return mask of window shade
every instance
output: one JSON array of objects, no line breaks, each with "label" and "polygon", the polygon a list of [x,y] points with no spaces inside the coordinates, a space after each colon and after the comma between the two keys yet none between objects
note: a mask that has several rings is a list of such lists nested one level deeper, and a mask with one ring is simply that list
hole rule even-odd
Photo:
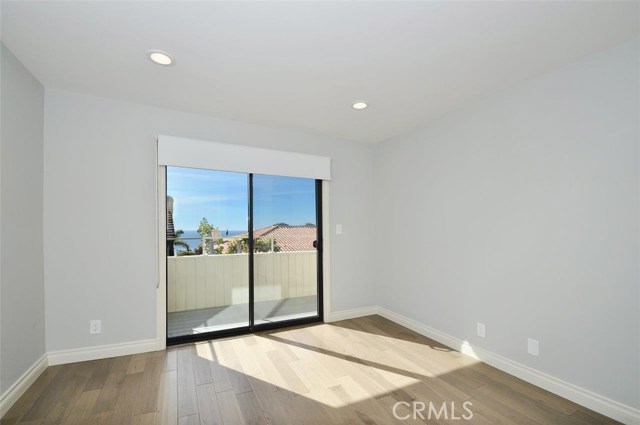
[{"label": "window shade", "polygon": [[330,158],[321,156],[237,145],[163,135],[158,135],[158,164],[163,165],[238,172],[330,180]]}]

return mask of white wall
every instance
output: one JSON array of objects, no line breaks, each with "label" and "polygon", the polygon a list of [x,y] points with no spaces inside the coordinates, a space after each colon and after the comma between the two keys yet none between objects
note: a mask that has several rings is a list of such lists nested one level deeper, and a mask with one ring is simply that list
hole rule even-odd
[{"label": "white wall", "polygon": [[2,96],[0,141],[1,175],[0,204],[1,252],[0,271],[1,327],[2,339],[0,343],[0,394],[4,393],[16,380],[44,354],[45,344],[43,258],[42,238],[43,224],[43,140],[44,88],[1,42],[1,86]]},{"label": "white wall", "polygon": [[[548,74],[452,114],[420,130],[380,145],[376,154],[377,222],[396,229],[392,241],[377,243],[391,248],[378,251],[377,262],[386,266],[378,270],[377,298],[381,305],[434,328],[623,403],[640,408],[639,132],[639,43],[637,39]],[[527,355],[527,336],[540,340],[540,357]],[[486,323],[487,338],[476,338],[476,321]]]},{"label": "white wall", "polygon": [[[331,237],[331,306],[334,311],[373,305],[373,262],[368,249],[373,238],[371,212],[373,201],[373,150],[370,145],[168,110],[47,89],[45,104],[45,158],[44,237],[46,289],[47,350],[60,350],[155,338],[156,233],[155,134],[164,134],[330,156],[332,160],[332,178],[330,192],[330,222],[344,225],[344,235]],[[88,335],[89,319],[102,319],[102,335]]]}]

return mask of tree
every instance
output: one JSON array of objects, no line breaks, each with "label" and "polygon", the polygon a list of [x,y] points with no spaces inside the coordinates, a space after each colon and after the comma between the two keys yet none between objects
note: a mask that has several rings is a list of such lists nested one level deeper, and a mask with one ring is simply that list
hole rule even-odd
[{"label": "tree", "polygon": [[[254,252],[271,252],[272,244],[272,238],[258,238],[254,240]],[[277,242],[274,238],[273,243],[273,252],[281,252],[281,247],[277,243]]]},{"label": "tree", "polygon": [[224,253],[227,254],[244,253],[248,253],[248,238],[241,238],[239,237],[234,239],[228,244],[226,249]]},{"label": "tree", "polygon": [[218,229],[208,223],[208,220],[204,217],[203,217],[197,230],[198,234],[202,237],[210,237],[213,230],[217,230]]},{"label": "tree", "polygon": [[[208,238],[205,241],[205,248],[208,255],[212,245],[213,247],[214,243],[211,239],[213,231],[219,229],[209,223],[205,216],[203,217],[197,230],[198,234],[203,238]],[[221,253],[222,249],[215,248],[213,253]],[[199,255],[202,254],[202,248],[201,246]],[[217,243],[219,241],[214,241]]]},{"label": "tree", "polygon": [[[245,253],[249,252],[248,238],[236,238],[229,243],[224,253],[227,254],[234,254],[240,252]],[[271,238],[258,238],[254,240],[254,252],[271,252]],[[282,247],[278,246],[276,239],[273,242],[273,252],[280,252]]]},{"label": "tree", "polygon": [[215,248],[214,250],[215,254],[223,254],[223,249],[224,239],[222,238],[218,238],[215,242]]},{"label": "tree", "polygon": [[[213,252],[215,254],[224,254],[223,249],[224,239],[222,238],[218,238],[215,242]],[[202,255],[203,251],[202,250],[202,245],[200,245],[194,249],[193,253],[196,255]],[[208,241],[207,246],[208,254],[209,252],[210,246]]]},{"label": "tree", "polygon": [[184,230],[176,230],[175,233],[175,238],[173,242],[174,246],[174,247],[178,247],[183,248],[185,252],[189,252],[191,251],[189,245],[184,241],[179,238],[184,234]]}]

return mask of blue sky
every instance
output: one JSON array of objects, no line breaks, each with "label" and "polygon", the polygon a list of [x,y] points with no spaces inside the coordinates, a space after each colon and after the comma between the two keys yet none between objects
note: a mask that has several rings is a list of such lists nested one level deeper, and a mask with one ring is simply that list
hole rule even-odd
[{"label": "blue sky", "polygon": [[[219,171],[172,167],[167,167],[167,195],[174,197],[174,225],[177,230],[196,230],[203,216],[211,223],[222,231],[228,230],[247,230],[248,200],[248,174]],[[280,222],[296,225],[315,222],[315,181],[311,179],[260,175],[254,175],[254,228],[258,229]]]}]

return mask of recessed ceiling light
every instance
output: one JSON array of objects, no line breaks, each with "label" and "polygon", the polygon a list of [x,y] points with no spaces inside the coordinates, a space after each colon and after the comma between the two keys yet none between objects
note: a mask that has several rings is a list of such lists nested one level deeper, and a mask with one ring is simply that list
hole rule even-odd
[{"label": "recessed ceiling light", "polygon": [[352,108],[356,110],[362,110],[367,108],[368,106],[367,102],[363,101],[357,101],[352,104]]},{"label": "recessed ceiling light", "polygon": [[171,65],[173,64],[173,60],[169,54],[165,52],[158,50],[151,50],[146,53],[150,60],[157,64],[165,66]]}]

